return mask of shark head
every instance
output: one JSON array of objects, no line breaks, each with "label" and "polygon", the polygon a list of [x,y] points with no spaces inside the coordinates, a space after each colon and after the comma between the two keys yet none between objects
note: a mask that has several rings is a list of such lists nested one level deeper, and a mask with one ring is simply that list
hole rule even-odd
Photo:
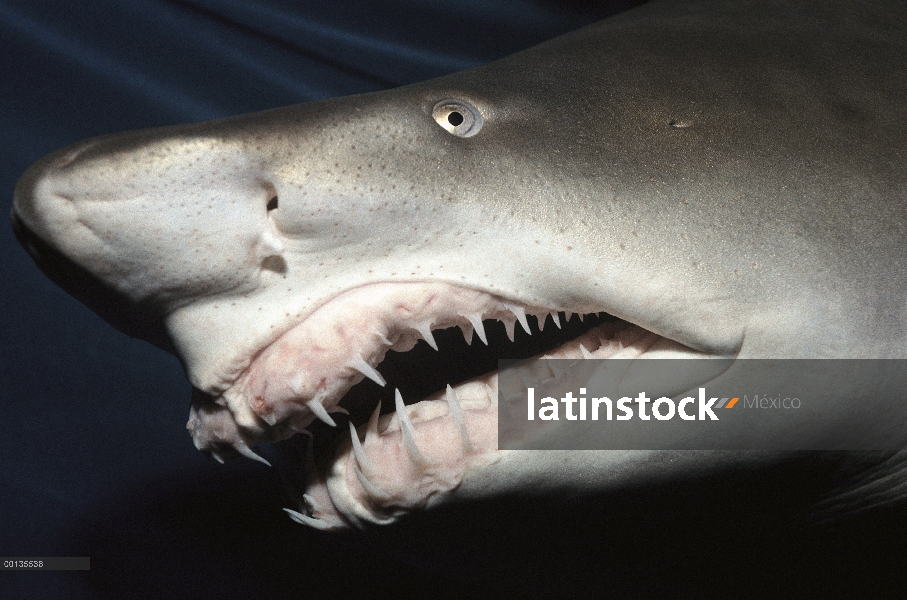
[{"label": "shark head", "polygon": [[[483,67],[395,90],[299,105],[209,122],[100,137],[61,150],[32,165],[16,187],[13,220],[20,238],[48,274],[123,330],[150,340],[178,355],[196,392],[188,426],[198,447],[219,457],[232,450],[251,457],[256,442],[284,440],[319,420],[332,425],[344,394],[365,377],[383,386],[382,362],[389,351],[406,352],[422,341],[436,349],[435,331],[459,328],[467,341],[486,341],[492,321],[502,321],[509,337],[524,345],[540,330],[558,329],[573,314],[606,314],[614,317],[546,348],[550,357],[811,357],[903,358],[907,351],[905,245],[904,82],[874,87],[871,73],[899,69],[906,48],[883,34],[869,35],[875,14],[839,7],[823,16],[847,59],[831,60],[814,41],[821,29],[800,31],[777,6],[752,14],[715,2],[707,16],[694,7],[656,2]],[[438,381],[434,395],[408,407],[396,393],[396,411],[351,428],[327,466],[317,469],[298,520],[322,528],[390,520],[453,495],[481,496],[507,489],[611,486],[721,465],[739,456],[684,454],[669,468],[644,453],[540,454],[529,460],[496,448],[497,380],[493,371],[462,381]]]}]

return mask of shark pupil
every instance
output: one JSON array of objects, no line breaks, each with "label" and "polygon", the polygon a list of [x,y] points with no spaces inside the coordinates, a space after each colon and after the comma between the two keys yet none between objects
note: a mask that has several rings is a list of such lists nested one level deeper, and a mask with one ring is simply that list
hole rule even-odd
[{"label": "shark pupil", "polygon": [[453,111],[448,115],[447,119],[449,123],[453,126],[458,126],[463,123],[464,119],[463,115],[459,112]]}]

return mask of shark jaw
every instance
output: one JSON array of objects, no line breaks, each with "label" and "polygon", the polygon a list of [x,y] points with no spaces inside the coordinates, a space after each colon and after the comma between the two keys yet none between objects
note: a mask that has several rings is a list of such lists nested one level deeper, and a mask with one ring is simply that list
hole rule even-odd
[{"label": "shark jaw", "polygon": [[[438,351],[434,331],[459,328],[467,344],[489,344],[485,321],[502,321],[507,336],[513,343],[519,327],[527,336],[561,328],[576,313],[567,307],[528,306],[490,293],[447,283],[433,282],[370,283],[339,294],[284,331],[249,359],[248,364],[220,394],[195,394],[188,425],[196,447],[222,461],[225,454],[235,452],[266,463],[251,448],[260,441],[279,441],[303,432],[317,420],[335,428],[334,412],[349,413],[340,403],[350,389],[365,378],[381,386],[395,385],[378,371],[388,351],[407,352],[421,342]],[[399,390],[395,391],[395,412],[381,416],[379,404],[366,424],[341,428],[333,455],[307,465],[309,483],[299,511],[286,509],[294,520],[323,530],[390,522],[408,512],[441,500],[445,494],[457,488],[468,472],[494,462],[501,456],[497,448],[497,373],[493,371],[464,381],[438,381],[439,391],[406,406]],[[576,338],[554,337],[556,345],[542,354],[545,358],[586,359],[708,356],[620,319],[597,324],[591,323]]]}]

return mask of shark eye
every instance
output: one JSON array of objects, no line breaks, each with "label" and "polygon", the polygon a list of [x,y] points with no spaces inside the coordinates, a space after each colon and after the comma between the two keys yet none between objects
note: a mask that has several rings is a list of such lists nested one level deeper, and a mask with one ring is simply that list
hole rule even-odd
[{"label": "shark eye", "polygon": [[443,100],[435,105],[432,112],[432,116],[439,125],[452,134],[461,137],[470,137],[478,133],[484,123],[477,109],[463,102],[455,100]]}]

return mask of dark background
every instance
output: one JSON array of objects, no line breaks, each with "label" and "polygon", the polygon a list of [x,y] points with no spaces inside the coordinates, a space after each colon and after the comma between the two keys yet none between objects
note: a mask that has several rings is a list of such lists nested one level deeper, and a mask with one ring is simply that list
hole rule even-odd
[{"label": "dark background", "polygon": [[[293,524],[279,508],[290,505],[275,471],[250,461],[233,461],[222,467],[196,452],[185,429],[190,389],[175,358],[118,332],[44,278],[15,241],[9,227],[0,227],[3,342],[0,387],[0,556],[91,556],[90,572],[0,572],[0,598],[164,598],[481,597],[551,594],[560,589],[556,574],[522,572],[511,564],[501,578],[474,570],[472,562],[493,562],[498,532],[488,527],[478,544],[433,556],[430,549],[454,534],[440,526],[394,532],[388,539],[329,537]],[[574,1],[532,0],[483,1],[384,0],[329,2],[277,0],[50,0],[1,0],[0,17],[0,196],[11,201],[14,183],[27,166],[46,153],[86,137],[129,129],[208,119],[327,97],[386,89],[482,64],[630,7],[631,0]],[[609,524],[623,536],[596,573],[614,586],[594,589],[626,596],[640,591],[681,597],[811,590],[827,597],[859,591],[877,595],[895,589],[904,561],[902,510],[851,519],[804,533],[782,533],[742,550],[734,544],[735,529],[725,529],[720,552],[710,545],[692,545],[703,556],[668,555],[659,533],[679,525],[628,509],[622,522]],[[533,529],[532,510],[546,510],[535,504],[510,547],[526,542],[560,555],[582,543],[606,546],[619,537],[591,522],[585,537],[543,539],[549,532]],[[507,503],[475,508],[476,521],[484,526],[508,515]],[[563,589],[582,588],[581,575],[573,574]],[[689,491],[687,500],[710,490]]]},{"label": "dark background", "polygon": [[[439,579],[394,557],[377,555],[357,540],[342,544],[292,523],[279,508],[290,505],[274,471],[248,461],[231,461],[225,468],[204,458],[192,445],[186,429],[190,389],[175,358],[116,331],[44,278],[5,227],[0,227],[2,343],[0,391],[0,556],[91,556],[91,572],[0,572],[0,598],[186,598],[375,596],[390,590],[403,596],[481,593],[482,588],[452,571]],[[51,151],[90,136],[131,129],[209,119],[334,96],[382,90],[483,64],[626,8],[631,1],[575,2],[458,0],[452,3],[426,0],[313,1],[243,0],[2,0],[0,14],[0,197],[11,203],[15,181],[32,162]]]}]

